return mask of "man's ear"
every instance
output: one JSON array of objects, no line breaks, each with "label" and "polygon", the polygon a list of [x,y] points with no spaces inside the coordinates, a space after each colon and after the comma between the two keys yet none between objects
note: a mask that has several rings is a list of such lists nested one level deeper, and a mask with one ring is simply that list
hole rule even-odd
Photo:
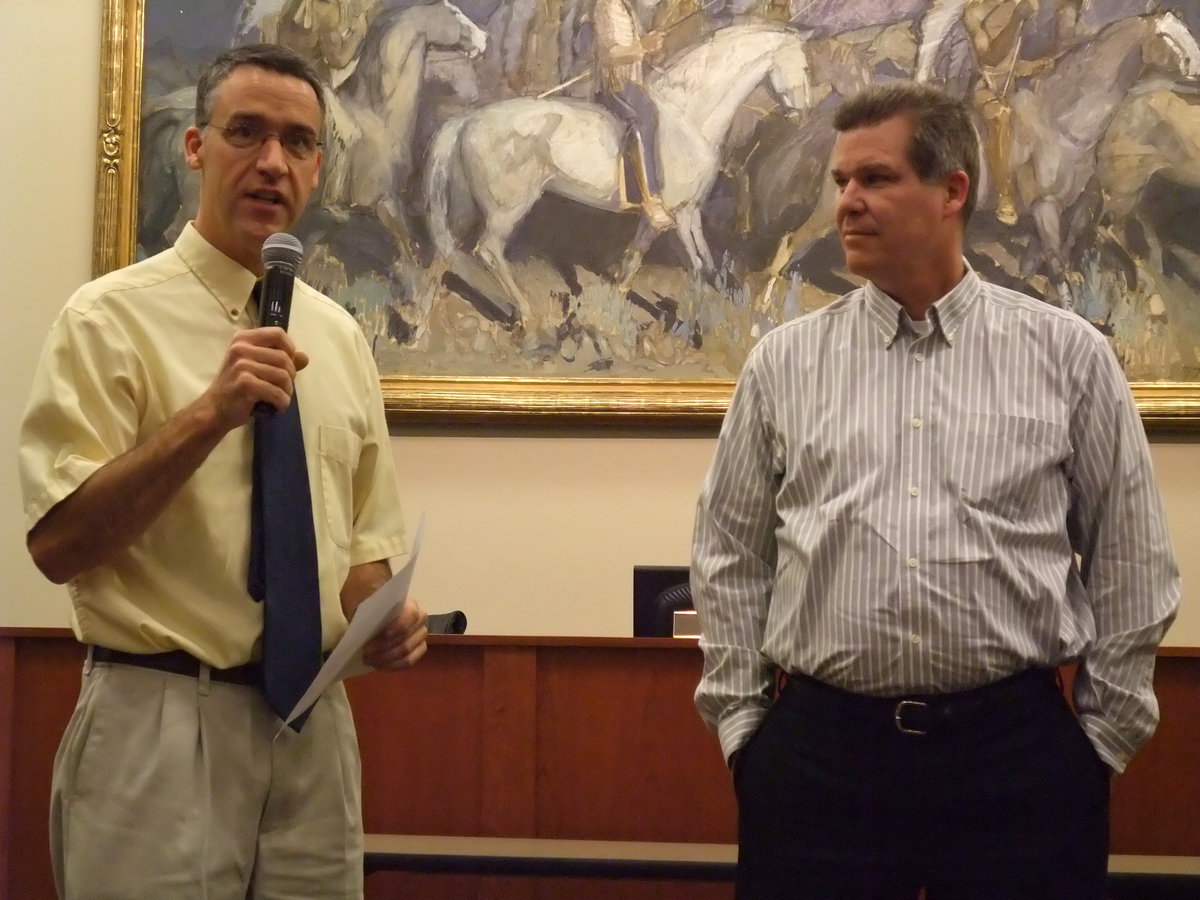
[{"label": "man's ear", "polygon": [[187,166],[194,170],[200,170],[202,166],[201,150],[203,143],[200,130],[197,126],[190,126],[184,134],[184,153]]},{"label": "man's ear", "polygon": [[966,204],[970,182],[969,178],[964,171],[959,170],[949,175],[946,181],[946,189],[947,195],[945,209],[947,217],[958,215]]}]

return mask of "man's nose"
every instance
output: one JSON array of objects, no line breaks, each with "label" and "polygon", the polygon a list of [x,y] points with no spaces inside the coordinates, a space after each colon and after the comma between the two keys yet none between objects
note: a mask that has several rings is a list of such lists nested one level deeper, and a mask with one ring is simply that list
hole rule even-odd
[{"label": "man's nose", "polygon": [[836,210],[839,214],[860,212],[863,208],[862,195],[855,182],[851,181],[841,187],[838,192],[836,204]]},{"label": "man's nose", "polygon": [[287,169],[286,151],[283,149],[280,138],[274,134],[269,134],[264,139],[258,151],[257,163],[259,170],[278,175],[283,174]]}]

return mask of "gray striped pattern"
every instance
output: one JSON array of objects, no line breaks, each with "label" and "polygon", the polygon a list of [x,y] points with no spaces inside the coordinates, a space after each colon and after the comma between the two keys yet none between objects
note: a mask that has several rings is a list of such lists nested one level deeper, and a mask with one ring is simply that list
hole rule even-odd
[{"label": "gray striped pattern", "polygon": [[1153,732],[1158,718],[1152,683],[1154,652],[1178,606],[1179,581],[1141,423],[1124,376],[1104,337],[1081,318],[1020,294],[984,283],[972,272],[934,306],[924,322],[912,323],[892,300],[870,285],[766,335],[750,355],[736,388],[697,509],[691,583],[702,628],[705,664],[696,704],[728,755],[748,739],[767,708],[775,665],[859,693],[883,695],[968,689],[1034,666],[1082,660],[1074,694],[1083,725],[1102,758],[1117,771]]}]

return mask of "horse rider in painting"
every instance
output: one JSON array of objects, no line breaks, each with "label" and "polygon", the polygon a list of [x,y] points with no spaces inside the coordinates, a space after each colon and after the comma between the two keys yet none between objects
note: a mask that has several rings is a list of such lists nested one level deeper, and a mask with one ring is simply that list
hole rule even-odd
[{"label": "horse rider in painting", "polygon": [[[675,224],[662,199],[661,164],[657,153],[658,115],[654,102],[645,89],[643,59],[662,50],[663,36],[661,32],[644,33],[636,13],[628,0],[596,0],[593,11],[594,45],[593,70],[596,102],[614,114],[625,127],[622,158],[627,155],[637,183],[640,206],[650,225],[661,232]],[[626,197],[633,199],[626,186]]]},{"label": "horse rider in painting", "polygon": [[276,40],[300,53],[312,62],[326,83],[335,88],[348,73],[346,69],[356,60],[371,23],[382,7],[367,0],[286,0],[278,18]]},{"label": "horse rider in painting", "polygon": [[[1044,73],[1052,64],[1054,56],[1062,47],[1065,35],[1070,33],[1077,10],[1073,2],[1040,2],[1036,0],[936,0],[921,23],[922,43],[918,58],[916,80],[931,80],[937,53],[955,19],[961,20],[978,64],[978,81],[975,88],[975,107],[981,112],[986,128],[983,143],[988,168],[996,188],[996,217],[1005,224],[1014,224],[1018,216],[1013,195],[1010,156],[1012,135],[1010,95],[1018,78]],[[1033,31],[1044,33],[1048,28],[1054,33],[1056,46],[1043,58],[1029,58],[1031,54],[1023,51]]]}]

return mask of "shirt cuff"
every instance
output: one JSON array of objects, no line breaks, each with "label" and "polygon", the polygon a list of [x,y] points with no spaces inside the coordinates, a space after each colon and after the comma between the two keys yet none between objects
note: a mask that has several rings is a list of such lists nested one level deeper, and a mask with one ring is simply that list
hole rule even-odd
[{"label": "shirt cuff", "polygon": [[1136,751],[1136,747],[1108,723],[1095,714],[1084,713],[1079,716],[1080,723],[1100,758],[1115,772],[1122,773]]},{"label": "shirt cuff", "polygon": [[734,752],[744,745],[758,728],[766,714],[767,709],[761,706],[751,705],[742,708],[723,718],[718,726],[718,737],[724,757],[727,762]]}]

